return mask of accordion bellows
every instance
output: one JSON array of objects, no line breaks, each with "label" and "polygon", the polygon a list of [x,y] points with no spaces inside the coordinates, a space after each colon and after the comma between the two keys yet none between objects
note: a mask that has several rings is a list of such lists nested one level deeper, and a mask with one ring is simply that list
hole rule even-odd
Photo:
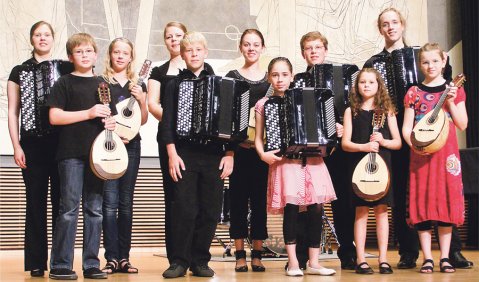
[{"label": "accordion bellows", "polygon": [[392,51],[390,56],[380,57],[376,58],[372,63],[372,65],[381,75],[387,87],[389,95],[390,95],[399,112],[402,112],[404,95],[411,86],[417,85],[424,80],[424,76],[419,70],[419,55],[418,57],[419,47],[406,47]]},{"label": "accordion bellows", "polygon": [[19,73],[20,90],[21,128],[21,137],[32,136],[38,137],[47,135],[54,130],[49,121],[48,112],[49,108],[45,105],[52,87],[61,75],[67,74],[73,71],[73,66],[70,62],[61,60],[44,61],[35,65],[27,65],[23,66]]},{"label": "accordion bellows", "polygon": [[266,141],[265,150],[268,151],[280,149],[281,153],[288,157],[296,157],[313,155],[326,156],[328,147],[336,145],[336,131],[334,109],[334,97],[330,89],[308,88],[294,88],[286,91],[284,98],[275,96],[270,98],[265,102],[264,106]]},{"label": "accordion bellows", "polygon": [[208,76],[198,79],[188,79],[180,82],[178,95],[177,108],[176,133],[181,138],[201,141],[208,140],[233,141],[244,141],[247,137],[247,130],[249,118],[249,86],[247,82],[235,79],[218,76]]}]

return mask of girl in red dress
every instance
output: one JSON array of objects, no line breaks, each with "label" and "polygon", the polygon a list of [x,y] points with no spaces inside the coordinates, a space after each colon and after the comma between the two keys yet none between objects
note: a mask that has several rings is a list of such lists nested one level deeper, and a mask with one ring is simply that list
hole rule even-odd
[{"label": "girl in red dress", "polygon": [[420,270],[421,273],[432,273],[434,265],[431,250],[432,223],[436,222],[438,226],[438,234],[440,246],[440,271],[448,273],[455,272],[448,259],[451,240],[452,225],[461,225],[464,221],[464,201],[460,159],[455,127],[462,131],[466,128],[468,120],[465,105],[465,93],[463,88],[448,87],[442,74],[447,60],[447,56],[437,43],[427,43],[420,50],[420,69],[426,78],[420,85],[411,87],[406,94],[404,101],[405,109],[404,122],[402,130],[405,141],[411,148],[411,133],[414,126],[421,118],[434,108],[445,89],[450,88],[447,99],[442,108],[448,116],[450,128],[446,144],[438,151],[432,154],[426,155],[418,154],[411,149],[409,207],[409,223],[415,226],[418,232],[424,259],[423,265]]}]

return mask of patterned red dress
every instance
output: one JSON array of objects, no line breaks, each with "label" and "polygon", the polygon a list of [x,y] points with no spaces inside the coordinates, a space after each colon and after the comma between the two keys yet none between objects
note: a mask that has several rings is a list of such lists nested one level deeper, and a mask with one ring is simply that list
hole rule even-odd
[{"label": "patterned red dress", "polygon": [[[456,128],[445,106],[443,108],[449,117],[450,126],[448,138],[446,144],[437,152],[433,154],[425,156],[417,154],[411,150],[410,167],[409,214],[408,223],[415,224],[426,221],[438,221],[460,225],[464,223],[464,200],[460,158],[456,133]],[[415,112],[415,124],[426,114],[434,108],[446,86],[445,84],[437,87],[429,87],[422,85],[410,87],[404,99],[404,104],[405,108],[412,108]],[[465,101],[465,93],[463,88],[459,88],[455,100],[455,104]]]}]

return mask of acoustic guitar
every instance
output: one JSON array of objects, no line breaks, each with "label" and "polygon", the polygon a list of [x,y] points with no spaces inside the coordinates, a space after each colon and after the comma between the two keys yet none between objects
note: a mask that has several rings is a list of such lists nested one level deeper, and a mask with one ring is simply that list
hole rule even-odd
[{"label": "acoustic guitar", "polygon": [[[122,138],[129,140],[132,140],[138,133],[140,129],[141,125],[141,112],[140,107],[135,97],[132,96],[128,99],[126,99],[116,104],[116,109],[118,114],[114,116],[116,123],[116,127],[114,131],[117,134]],[[149,60],[145,60],[139,73],[139,77],[137,85],[141,86],[143,82],[149,74],[149,70],[151,66],[152,62]]]},{"label": "acoustic guitar", "polygon": [[[383,158],[377,152],[370,152],[360,160],[355,169],[353,174],[352,181],[353,190],[356,194],[359,197],[366,201],[377,201],[386,195],[389,189],[390,183],[390,175],[389,170]],[[378,132],[381,127],[383,127],[385,120],[385,114],[380,114],[375,112],[373,116],[373,133]]]},{"label": "acoustic guitar", "polygon": [[[412,149],[419,154],[431,154],[440,150],[446,143],[449,132],[449,119],[442,107],[447,98],[450,88],[446,88],[446,90],[442,93],[440,98],[434,109],[429,112],[417,122],[411,133],[411,137]],[[465,80],[464,74],[460,74],[454,78],[453,83],[455,87],[461,87]]]},{"label": "acoustic guitar", "polygon": [[[92,170],[96,176],[104,180],[108,180],[120,178],[126,171],[128,164],[128,156],[126,148],[120,137],[117,134],[110,130],[105,129],[95,139],[91,148],[90,155],[90,165]],[[99,84],[98,92],[101,103],[108,105],[110,102],[110,91],[107,83],[103,82]]]}]

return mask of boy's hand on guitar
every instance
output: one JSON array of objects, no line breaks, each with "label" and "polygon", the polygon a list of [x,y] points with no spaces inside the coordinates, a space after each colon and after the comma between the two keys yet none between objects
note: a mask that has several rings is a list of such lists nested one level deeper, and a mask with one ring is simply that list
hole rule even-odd
[{"label": "boy's hand on guitar", "polygon": [[101,117],[104,118],[110,115],[111,113],[109,106],[102,104],[96,104],[88,110],[88,117],[91,119],[93,119],[97,117]]},{"label": "boy's hand on guitar", "polygon": [[383,145],[385,139],[384,139],[382,134],[380,132],[376,132],[372,134],[371,133],[370,140],[372,142],[377,142],[379,145],[384,147],[384,143]]},{"label": "boy's hand on guitar", "polygon": [[369,142],[365,144],[363,144],[363,151],[366,152],[379,152],[379,143],[374,141],[373,142]]},{"label": "boy's hand on guitar", "polygon": [[185,166],[183,161],[180,156],[176,154],[169,157],[169,172],[174,182],[178,182],[182,177],[181,171],[183,170],[184,171],[185,170]]},{"label": "boy's hand on guitar", "polygon": [[102,120],[103,121],[105,125],[104,124],[105,129],[112,131],[114,131],[116,126],[116,122],[115,118],[111,117],[107,117]]},{"label": "boy's hand on guitar", "polygon": [[137,101],[145,101],[146,97],[146,93],[144,92],[143,91],[142,87],[137,85],[135,85],[131,87],[130,91],[133,96],[134,96]]},{"label": "boy's hand on guitar", "polygon": [[343,130],[343,125],[339,124],[341,123],[336,123],[336,129],[337,137],[340,138],[343,136],[344,128]]},{"label": "boy's hand on guitar", "polygon": [[279,148],[275,150],[266,152],[265,152],[261,155],[261,159],[269,165],[271,165],[278,161],[282,161],[282,157],[279,157],[275,154],[280,152]]}]

